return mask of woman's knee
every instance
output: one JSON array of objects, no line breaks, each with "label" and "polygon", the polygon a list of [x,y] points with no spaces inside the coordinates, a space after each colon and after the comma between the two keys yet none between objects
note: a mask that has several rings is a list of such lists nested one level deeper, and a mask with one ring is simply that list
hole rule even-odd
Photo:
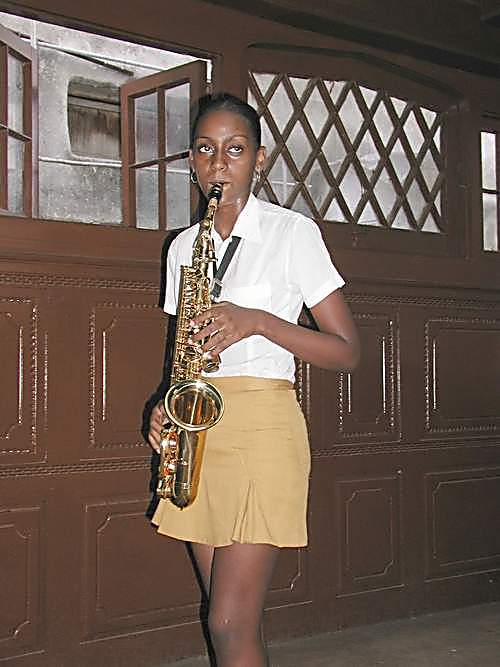
[{"label": "woman's knee", "polygon": [[230,643],[233,639],[236,640],[236,636],[239,632],[237,619],[232,618],[230,614],[223,614],[210,610],[208,618],[208,625],[212,641],[218,645]]},{"label": "woman's knee", "polygon": [[212,641],[217,645],[230,645],[233,643],[239,643],[247,641],[254,641],[260,637],[260,633],[259,626],[252,623],[251,619],[243,617],[245,615],[236,614],[222,613],[215,610],[209,610],[208,625]]}]

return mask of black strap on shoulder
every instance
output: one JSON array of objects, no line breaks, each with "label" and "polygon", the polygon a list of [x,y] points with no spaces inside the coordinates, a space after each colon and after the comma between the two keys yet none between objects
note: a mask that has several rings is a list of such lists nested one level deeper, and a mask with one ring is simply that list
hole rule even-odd
[{"label": "black strap on shoulder", "polygon": [[222,287],[222,280],[240,241],[241,241],[241,237],[233,236],[227,248],[214,276],[211,291],[211,295],[213,299],[219,298]]}]

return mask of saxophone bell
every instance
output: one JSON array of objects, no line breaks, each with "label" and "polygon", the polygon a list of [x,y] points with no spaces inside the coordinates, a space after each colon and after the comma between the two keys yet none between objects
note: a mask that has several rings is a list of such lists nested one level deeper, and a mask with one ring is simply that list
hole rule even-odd
[{"label": "saxophone bell", "polygon": [[165,410],[171,423],[180,428],[192,432],[201,431],[215,426],[221,419],[224,407],[222,396],[215,386],[210,383],[200,379],[181,381],[170,387],[166,394],[164,401]]}]

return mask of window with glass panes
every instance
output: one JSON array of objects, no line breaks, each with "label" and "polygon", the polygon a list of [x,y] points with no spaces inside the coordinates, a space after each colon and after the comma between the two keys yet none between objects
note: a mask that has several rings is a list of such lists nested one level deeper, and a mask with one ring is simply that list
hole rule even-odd
[{"label": "window with glass panes", "polygon": [[482,207],[483,239],[483,249],[487,251],[499,251],[500,204],[500,133],[496,131],[482,131],[481,136],[481,167]]},{"label": "window with glass panes", "polygon": [[0,209],[10,214],[28,216],[36,210],[36,185],[33,172],[33,158],[35,152],[33,146],[36,134],[33,120],[35,116],[32,101],[33,84],[36,68],[33,67],[34,53],[31,48],[15,35],[0,25],[0,89],[2,93],[0,100]]}]

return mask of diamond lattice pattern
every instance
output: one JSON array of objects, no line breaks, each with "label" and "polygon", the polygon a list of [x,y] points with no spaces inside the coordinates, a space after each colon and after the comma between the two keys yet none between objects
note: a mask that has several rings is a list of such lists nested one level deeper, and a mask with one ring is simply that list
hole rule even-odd
[{"label": "diamond lattice pattern", "polygon": [[441,151],[441,131],[444,114],[392,96],[385,91],[367,88],[354,81],[338,81],[254,72],[250,74],[249,101],[259,110],[268,160],[263,177],[256,186],[256,193],[265,199],[299,211],[315,219],[380,227],[439,233],[444,231],[441,210],[441,202],[444,180],[444,161]]}]

